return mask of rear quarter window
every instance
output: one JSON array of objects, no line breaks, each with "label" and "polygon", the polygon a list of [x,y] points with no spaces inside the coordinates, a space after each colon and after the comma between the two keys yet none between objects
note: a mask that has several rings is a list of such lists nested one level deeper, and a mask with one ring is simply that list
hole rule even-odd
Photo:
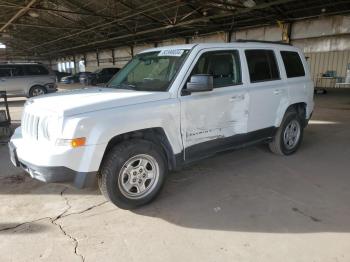
[{"label": "rear quarter window", "polygon": [[281,51],[281,54],[283,62],[285,67],[286,73],[288,78],[299,77],[305,76],[305,71],[300,57],[298,53],[297,52],[289,51]]}]

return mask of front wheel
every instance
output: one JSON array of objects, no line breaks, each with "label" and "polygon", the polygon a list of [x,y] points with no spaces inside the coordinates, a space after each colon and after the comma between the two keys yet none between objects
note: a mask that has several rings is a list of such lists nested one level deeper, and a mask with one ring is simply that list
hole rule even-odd
[{"label": "front wheel", "polygon": [[273,141],[269,143],[269,147],[272,152],[281,155],[289,155],[295,153],[299,147],[302,141],[303,137],[303,127],[302,122],[296,111],[287,111],[284,117],[280,126],[277,131]]},{"label": "front wheel", "polygon": [[147,204],[155,198],[160,191],[164,181],[167,169],[165,159],[161,149],[155,144],[145,140],[137,139],[120,143],[110,150],[103,161],[98,178],[99,185],[100,189],[104,196],[117,206],[123,209],[130,209]]},{"label": "front wheel", "polygon": [[30,89],[29,93],[29,97],[33,97],[45,94],[47,93],[47,91],[44,87],[40,86],[34,86]]}]

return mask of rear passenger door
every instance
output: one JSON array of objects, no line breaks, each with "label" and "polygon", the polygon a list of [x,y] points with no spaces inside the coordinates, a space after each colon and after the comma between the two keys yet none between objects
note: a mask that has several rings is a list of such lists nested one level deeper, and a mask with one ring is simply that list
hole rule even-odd
[{"label": "rear passenger door", "polygon": [[277,117],[277,112],[283,99],[287,99],[288,95],[287,88],[280,76],[279,68],[280,62],[276,54],[273,50],[263,49],[246,49],[245,53],[250,81],[248,85],[250,100],[248,128],[249,133],[250,132],[263,129],[265,128],[267,132],[270,127],[271,131],[275,125]]},{"label": "rear passenger door", "polygon": [[181,104],[181,130],[185,152],[185,160],[190,161],[231,147],[240,142],[237,135],[246,132],[247,120],[247,113],[249,98],[242,83],[240,60],[240,53],[236,50],[218,50],[214,51],[204,50],[198,54],[193,66],[186,77],[188,83],[190,79],[191,75],[202,74],[208,74],[213,76],[214,82],[214,88],[212,91],[187,94],[185,85],[180,98]]},{"label": "rear passenger door", "polygon": [[7,83],[6,84],[7,90],[6,90],[8,94],[13,95],[21,95],[25,94],[26,83],[24,75],[23,68],[21,65],[11,65],[12,77],[8,79]]}]

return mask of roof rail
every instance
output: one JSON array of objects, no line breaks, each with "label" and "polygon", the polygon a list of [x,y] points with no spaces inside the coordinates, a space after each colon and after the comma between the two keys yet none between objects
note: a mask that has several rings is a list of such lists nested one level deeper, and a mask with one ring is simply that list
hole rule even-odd
[{"label": "roof rail", "polygon": [[240,42],[244,43],[248,42],[259,43],[265,43],[274,44],[285,45],[289,45],[289,46],[292,44],[288,43],[287,43],[279,41],[272,41],[256,40],[248,40],[242,39],[238,39],[234,41],[236,42]]}]

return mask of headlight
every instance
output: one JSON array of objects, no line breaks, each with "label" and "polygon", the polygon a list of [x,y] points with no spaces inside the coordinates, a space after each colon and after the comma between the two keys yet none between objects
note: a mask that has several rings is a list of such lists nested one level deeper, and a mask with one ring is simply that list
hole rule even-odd
[{"label": "headlight", "polygon": [[40,120],[38,128],[38,137],[39,139],[43,138],[50,141],[55,141],[57,138],[59,134],[59,120],[54,116],[45,116],[47,117],[42,117]]},{"label": "headlight", "polygon": [[47,130],[48,139],[52,141],[55,141],[59,134],[59,126],[58,119],[55,117],[48,117]]},{"label": "headlight", "polygon": [[38,139],[40,139],[44,138],[48,140],[49,140],[49,138],[47,132],[48,117],[41,117],[38,125]]}]

